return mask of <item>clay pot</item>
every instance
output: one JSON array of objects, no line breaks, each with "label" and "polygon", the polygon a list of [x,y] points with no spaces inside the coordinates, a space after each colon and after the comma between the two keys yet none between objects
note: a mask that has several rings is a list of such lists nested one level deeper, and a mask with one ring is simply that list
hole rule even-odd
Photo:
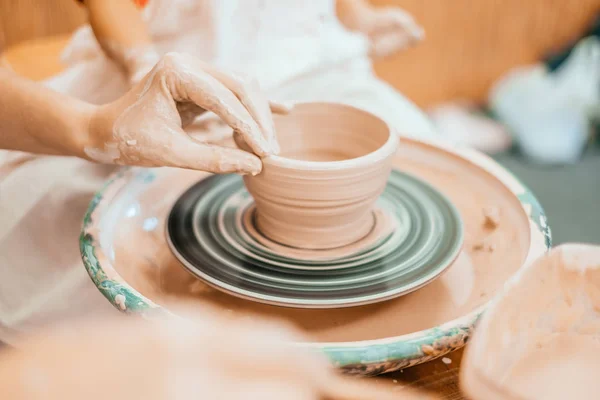
[{"label": "clay pot", "polygon": [[347,105],[328,103],[302,103],[296,105],[289,114],[274,116],[276,130],[281,149],[280,155],[263,158],[263,170],[259,175],[243,177],[246,187],[255,200],[256,206],[255,224],[259,231],[272,240],[293,247],[311,249],[327,249],[347,245],[361,239],[373,228],[374,218],[372,211],[375,202],[384,189],[391,171],[393,157],[398,147],[398,137],[384,121],[369,113]]}]

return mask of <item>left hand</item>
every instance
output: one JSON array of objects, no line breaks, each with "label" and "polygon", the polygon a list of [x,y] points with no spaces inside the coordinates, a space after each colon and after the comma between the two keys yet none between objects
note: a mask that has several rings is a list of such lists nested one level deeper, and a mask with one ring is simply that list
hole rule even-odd
[{"label": "left hand", "polygon": [[387,57],[414,44],[424,37],[424,31],[422,27],[418,25],[410,14],[398,7],[392,7],[378,8],[370,7],[366,12],[361,15],[358,30],[367,35],[371,43],[371,55],[378,58]]}]

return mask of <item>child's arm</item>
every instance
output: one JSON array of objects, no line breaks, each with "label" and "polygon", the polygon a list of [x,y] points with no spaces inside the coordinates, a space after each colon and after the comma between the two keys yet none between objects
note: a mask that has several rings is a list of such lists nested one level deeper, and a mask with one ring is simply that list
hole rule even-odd
[{"label": "child's arm", "polygon": [[132,83],[139,81],[155,64],[160,58],[153,48],[152,41],[142,17],[140,9],[136,6],[133,0],[81,0],[87,10],[89,22],[96,38],[106,55],[120,65],[126,72]]}]

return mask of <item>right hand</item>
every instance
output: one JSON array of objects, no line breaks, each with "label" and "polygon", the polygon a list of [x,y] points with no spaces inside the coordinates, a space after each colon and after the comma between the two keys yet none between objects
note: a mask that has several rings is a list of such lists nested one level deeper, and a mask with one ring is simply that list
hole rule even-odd
[{"label": "right hand", "polygon": [[[89,133],[84,151],[88,158],[99,162],[152,167],[169,166],[220,173],[235,172],[247,174],[258,174],[263,166],[260,158],[278,152],[271,112],[271,107],[278,112],[285,112],[286,108],[280,105],[269,103],[254,80],[221,71],[185,54],[169,53],[163,57],[147,75],[128,93],[113,103],[100,107],[90,116]],[[196,141],[184,132],[183,128],[201,114],[208,111],[215,114],[241,136],[253,153],[234,148],[210,145]]]}]

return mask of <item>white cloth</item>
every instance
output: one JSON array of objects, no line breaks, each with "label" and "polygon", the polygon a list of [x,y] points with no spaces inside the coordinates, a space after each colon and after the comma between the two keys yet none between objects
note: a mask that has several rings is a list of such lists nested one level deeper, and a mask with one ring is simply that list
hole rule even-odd
[{"label": "white cloth", "polygon": [[[334,0],[307,1],[301,0],[168,0],[153,0],[144,12],[154,39],[161,52],[186,51],[206,60],[235,70],[239,69],[257,76],[261,84],[273,98],[286,101],[337,101],[363,108],[383,117],[402,134],[417,136],[433,136],[433,129],[427,118],[417,107],[375,76],[367,57],[365,39],[344,29],[335,17]],[[93,195],[114,167],[96,165],[79,159],[60,157],[40,157],[14,152],[0,151],[0,212],[4,222],[0,229],[0,340],[10,342],[13,335],[33,330],[42,325],[87,312],[112,312],[112,308],[93,285],[83,268],[78,249],[78,237],[84,212]],[[46,83],[57,90],[97,104],[104,103],[118,97],[126,91],[126,81],[119,69],[103,56],[93,38],[89,27],[83,27],[75,36],[65,55],[72,66]]]},{"label": "white cloth", "polygon": [[[337,18],[334,0],[301,1],[293,0],[151,0],[145,9],[143,15],[157,51],[161,54],[171,51],[185,52],[216,65],[241,72],[257,78],[262,88],[268,90],[276,87],[284,81],[327,65],[334,65],[368,54],[368,41],[363,35],[346,30]],[[103,103],[114,99],[127,90],[127,83],[122,73],[114,66],[107,68],[110,63],[104,56],[89,26],[84,26],[76,32],[72,41],[65,51],[64,59],[67,63],[78,66],[79,71],[68,71],[49,81],[51,86],[61,90],[66,90],[94,103]],[[84,76],[89,78],[92,73],[94,78],[81,85]],[[93,85],[94,90],[87,90],[88,82]]]}]

